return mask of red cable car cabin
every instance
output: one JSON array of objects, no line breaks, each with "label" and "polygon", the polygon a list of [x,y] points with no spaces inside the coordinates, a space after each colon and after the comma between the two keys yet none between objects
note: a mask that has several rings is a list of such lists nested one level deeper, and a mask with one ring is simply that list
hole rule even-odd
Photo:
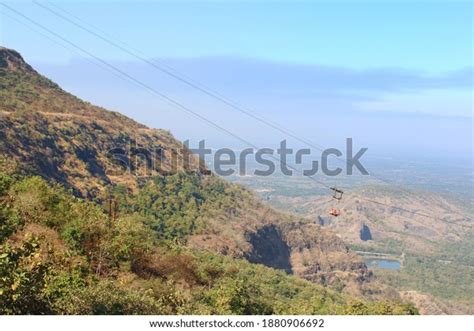
[{"label": "red cable car cabin", "polygon": [[[334,187],[331,187],[333,188],[329,188],[333,191],[333,196],[332,196],[335,200],[339,201],[342,199],[343,191],[338,189]],[[329,214],[335,217],[337,217],[341,215],[341,211],[339,209],[333,208],[329,211]]]},{"label": "red cable car cabin", "polygon": [[337,217],[341,215],[341,214],[340,210],[336,209],[337,208],[332,208],[329,212],[330,215]]}]

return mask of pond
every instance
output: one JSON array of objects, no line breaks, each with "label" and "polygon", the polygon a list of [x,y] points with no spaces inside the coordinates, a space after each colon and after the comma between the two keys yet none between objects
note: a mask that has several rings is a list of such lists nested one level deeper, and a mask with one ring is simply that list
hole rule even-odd
[{"label": "pond", "polygon": [[366,258],[364,260],[368,268],[388,269],[393,270],[398,270],[402,267],[400,261],[380,258]]}]

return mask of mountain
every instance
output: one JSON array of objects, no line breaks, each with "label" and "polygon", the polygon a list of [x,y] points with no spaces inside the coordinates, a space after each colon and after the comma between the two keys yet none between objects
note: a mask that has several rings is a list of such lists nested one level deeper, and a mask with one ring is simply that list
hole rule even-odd
[{"label": "mountain", "polygon": [[[0,151],[6,156],[16,161],[22,170],[55,180],[74,190],[79,195],[90,197],[100,197],[105,187],[110,184],[123,184],[133,191],[137,190],[139,178],[146,176],[153,176],[169,172],[179,166],[199,172],[200,168],[195,157],[183,155],[182,160],[189,158],[189,164],[173,165],[173,153],[180,151],[186,152],[181,143],[174,139],[170,133],[163,130],[150,129],[118,113],[105,110],[85,102],[62,90],[55,84],[32,69],[17,52],[2,47],[0,51],[1,85],[0,100],[1,122],[1,140]],[[159,166],[151,166],[152,161],[159,162]]]},{"label": "mountain", "polygon": [[[400,270],[393,270],[374,267],[369,268],[377,278],[399,290],[402,297],[414,301],[421,313],[436,314],[472,314],[474,310],[474,275],[472,271],[474,264],[474,229],[472,221],[472,213],[464,202],[438,193],[413,189],[402,189],[385,185],[374,185],[355,188],[347,191],[342,200],[336,203],[327,197],[307,194],[300,195],[295,189],[296,185],[290,180],[284,185],[280,182],[280,187],[272,186],[272,182],[259,184],[272,193],[269,201],[275,208],[293,213],[312,220],[339,236],[352,249],[369,261],[378,261],[382,259],[400,262]],[[341,214],[338,218],[328,216],[328,210],[335,206],[341,210]],[[401,210],[391,206],[399,206],[406,210]]]},{"label": "mountain", "polygon": [[[254,278],[259,273],[268,273],[263,267],[252,267],[243,260],[283,271],[294,276],[270,272],[270,277],[280,277],[294,286],[302,279],[329,286],[346,295],[366,296],[371,300],[394,300],[401,303],[401,298],[377,280],[358,256],[349,250],[339,237],[310,220],[299,218],[276,211],[263,203],[250,191],[212,175],[187,149],[167,131],[148,128],[122,115],[90,104],[75,97],[35,71],[15,50],[0,48],[0,146],[3,168],[2,216],[5,221],[2,231],[4,263],[16,271],[20,266],[9,260],[11,256],[23,256],[30,260],[30,254],[41,244],[29,242],[31,235],[43,239],[42,244],[57,249],[59,256],[50,255],[45,247],[38,256],[40,266],[50,262],[46,257],[62,260],[71,255],[87,269],[87,280],[81,276],[74,281],[86,284],[100,280],[101,287],[92,290],[79,287],[93,303],[98,294],[122,281],[132,287],[131,297],[167,281],[177,291],[184,291],[183,304],[169,303],[166,309],[151,312],[166,312],[168,308],[175,312],[178,306],[188,312],[201,311],[188,305],[206,303],[205,313],[215,313],[208,298],[195,299],[203,285],[213,289],[214,282],[237,281],[225,273],[198,274],[188,267],[208,264],[201,260],[215,259],[220,268],[242,268],[252,274],[250,282],[261,283]],[[387,304],[387,312],[412,312],[408,306]],[[308,286],[308,295],[320,291],[303,280],[302,287]],[[161,298],[139,297],[154,304]],[[345,308],[348,304],[339,294],[335,294]],[[273,290],[262,284],[270,298]],[[68,261],[61,267],[72,268]],[[17,286],[14,279],[10,290]],[[60,275],[70,279],[71,274]],[[61,188],[71,191],[74,197]],[[306,290],[300,288],[294,293]]]},{"label": "mountain", "polygon": [[[342,213],[337,219],[327,217],[327,211],[333,206],[333,202],[319,196],[290,198],[285,196],[272,196],[276,203],[287,204],[291,211],[316,220],[326,228],[338,234],[345,242],[357,247],[361,250],[368,250],[399,254],[403,252],[424,255],[430,255],[439,249],[441,243],[454,243],[462,241],[473,228],[471,220],[472,214],[458,202],[435,193],[423,191],[409,190],[402,190],[395,187],[379,186],[360,187],[349,193],[338,205]],[[411,213],[390,206],[402,206],[405,210],[417,212]],[[370,203],[366,199],[380,202],[386,205]]]}]

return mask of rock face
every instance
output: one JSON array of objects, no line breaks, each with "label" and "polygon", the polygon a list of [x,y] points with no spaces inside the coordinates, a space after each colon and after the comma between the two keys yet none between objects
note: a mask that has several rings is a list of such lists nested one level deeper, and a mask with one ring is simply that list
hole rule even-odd
[{"label": "rock face", "polygon": [[331,286],[343,282],[348,289],[352,287],[353,293],[359,291],[361,284],[371,282],[372,280],[372,275],[363,262],[355,253],[351,252],[343,242],[333,233],[315,224],[306,224],[301,223],[282,226],[282,231],[291,250],[291,264],[293,273],[301,277],[310,281]]},{"label": "rock face", "polygon": [[362,226],[360,230],[360,239],[363,241],[373,240],[372,235],[370,229],[366,224],[362,224]]},{"label": "rock face", "polygon": [[280,231],[274,224],[262,227],[255,232],[251,232],[246,234],[247,241],[251,244],[252,248],[250,252],[246,253],[245,258],[252,263],[259,263],[277,269],[281,269],[288,273],[292,273],[292,268],[290,262],[290,248],[284,240]]},{"label": "rock face", "polygon": [[0,68],[7,68],[10,70],[15,70],[34,71],[31,66],[26,63],[19,53],[14,50],[3,47],[0,46]]},{"label": "rock face", "polygon": [[318,216],[317,221],[317,223],[321,226],[326,226],[331,224],[331,219],[327,217]]}]

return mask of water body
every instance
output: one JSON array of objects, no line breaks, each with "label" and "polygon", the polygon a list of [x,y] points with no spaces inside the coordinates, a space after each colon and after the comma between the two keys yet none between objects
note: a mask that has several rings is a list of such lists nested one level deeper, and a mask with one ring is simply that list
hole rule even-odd
[{"label": "water body", "polygon": [[402,267],[400,261],[380,258],[366,258],[364,260],[368,268],[379,269],[383,269],[398,270]]}]

